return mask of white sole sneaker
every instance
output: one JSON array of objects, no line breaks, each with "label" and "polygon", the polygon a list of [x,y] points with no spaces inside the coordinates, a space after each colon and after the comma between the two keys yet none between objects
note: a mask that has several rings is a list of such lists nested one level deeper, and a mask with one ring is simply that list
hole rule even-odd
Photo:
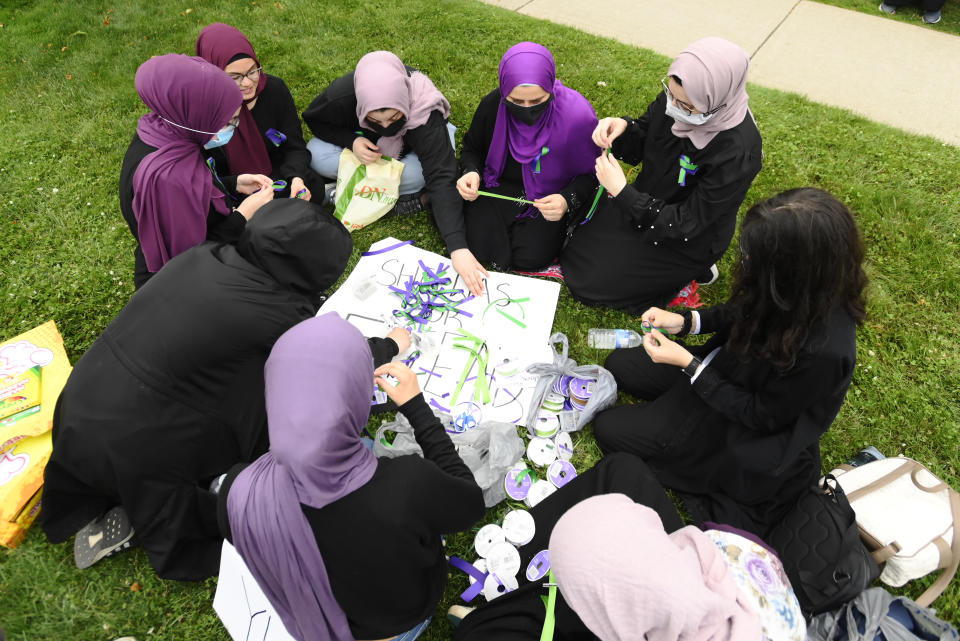
[{"label": "white sole sneaker", "polygon": [[76,566],[80,569],[86,569],[106,557],[131,546],[131,540],[134,534],[134,530],[126,513],[120,505],[108,511],[105,515],[92,521],[81,529],[75,536],[74,557]]},{"label": "white sole sneaker", "polygon": [[712,284],[717,280],[719,276],[719,272],[715,263],[709,267],[710,278],[704,281],[696,280],[700,286],[704,286]]}]

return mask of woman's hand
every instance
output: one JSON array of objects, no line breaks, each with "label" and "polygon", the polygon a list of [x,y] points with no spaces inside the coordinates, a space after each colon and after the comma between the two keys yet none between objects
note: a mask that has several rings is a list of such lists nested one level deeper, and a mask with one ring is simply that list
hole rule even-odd
[{"label": "woman's hand", "polygon": [[407,328],[397,327],[390,331],[386,337],[393,340],[398,345],[398,354],[404,353],[409,347],[411,343],[410,331]]},{"label": "woman's hand", "polygon": [[[398,407],[415,397],[421,392],[416,374],[405,365],[399,362],[392,362],[381,366],[375,370],[375,382]],[[389,375],[398,380],[396,385],[391,384],[382,377]]]},{"label": "woman's hand", "polygon": [[469,289],[470,293],[476,296],[483,294],[484,290],[484,285],[480,275],[489,277],[488,273],[476,259],[470,250],[466,248],[462,248],[451,252],[452,263],[455,270],[460,276]]},{"label": "woman's hand", "polygon": [[680,332],[683,326],[684,320],[683,315],[668,311],[655,307],[651,307],[642,314],[641,320],[657,328],[663,329],[671,334],[676,334]]},{"label": "woman's hand", "polygon": [[260,174],[241,174],[237,176],[237,191],[242,194],[249,195],[259,190],[272,190],[273,181],[270,177]]},{"label": "woman's hand", "polygon": [[694,357],[686,348],[670,339],[659,331],[641,326],[643,333],[643,347],[653,362],[657,363],[673,365],[680,367],[687,367]]},{"label": "woman's hand", "polygon": [[246,197],[236,208],[244,217],[246,220],[250,220],[257,211],[265,204],[273,200],[274,194],[271,181],[269,186],[258,191]]},{"label": "woman's hand", "polygon": [[479,196],[478,191],[480,184],[480,177],[477,172],[471,171],[460,177],[456,184],[457,189],[462,198],[467,201],[474,201]]},{"label": "woman's hand", "polygon": [[551,194],[535,200],[534,205],[545,219],[549,221],[559,221],[568,210],[568,205],[566,200],[561,194]]},{"label": "woman's hand", "polygon": [[611,147],[614,140],[624,132],[627,126],[627,121],[622,118],[616,117],[607,117],[599,121],[592,135],[592,139],[595,144],[602,149],[607,149]]},{"label": "woman's hand", "polygon": [[368,165],[377,161],[381,156],[379,148],[372,142],[364,137],[357,137],[354,141],[352,147],[354,153],[363,164]]},{"label": "woman's hand", "polygon": [[595,165],[597,178],[599,182],[606,190],[611,195],[615,197],[620,193],[627,184],[626,177],[618,161],[611,154],[601,154],[597,159]]},{"label": "woman's hand", "polygon": [[297,195],[300,191],[306,192],[301,196],[299,198],[309,201],[311,198],[311,192],[307,189],[303,180],[299,177],[294,177],[290,184],[290,198],[298,198]]}]

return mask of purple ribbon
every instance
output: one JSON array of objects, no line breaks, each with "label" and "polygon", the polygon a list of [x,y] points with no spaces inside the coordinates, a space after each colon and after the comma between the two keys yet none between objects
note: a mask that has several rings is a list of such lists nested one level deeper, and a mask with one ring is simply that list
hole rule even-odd
[{"label": "purple ribbon", "polygon": [[379,249],[374,251],[370,251],[362,253],[361,256],[370,256],[385,253],[398,248],[409,244],[413,244],[414,241],[410,240],[407,241],[403,241],[385,248]]},{"label": "purple ribbon", "polygon": [[279,147],[282,143],[286,141],[287,139],[286,135],[279,131],[273,128],[269,128],[265,133],[266,136],[274,145]]},{"label": "purple ribbon", "polygon": [[464,572],[475,579],[475,583],[469,587],[459,597],[468,603],[482,592],[487,575],[479,570],[473,565],[457,556],[453,555],[449,559],[450,565]]}]

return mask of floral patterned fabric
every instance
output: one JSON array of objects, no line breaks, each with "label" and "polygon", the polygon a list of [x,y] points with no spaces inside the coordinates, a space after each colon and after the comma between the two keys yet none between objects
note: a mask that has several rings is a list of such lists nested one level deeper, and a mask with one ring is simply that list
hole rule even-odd
[{"label": "floral patterned fabric", "polygon": [[804,641],[806,637],[806,624],[798,601],[778,557],[763,547],[737,534],[715,530],[706,530],[706,534],[720,550],[728,564],[738,587],[759,617],[764,633],[764,641]]}]

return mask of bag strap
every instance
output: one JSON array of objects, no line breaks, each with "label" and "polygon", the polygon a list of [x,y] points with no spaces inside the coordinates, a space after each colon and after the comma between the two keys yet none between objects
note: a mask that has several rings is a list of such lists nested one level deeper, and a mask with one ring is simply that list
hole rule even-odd
[{"label": "bag strap", "polygon": [[[920,490],[931,493],[937,493],[949,488],[951,487],[934,475],[921,464],[917,463],[915,468],[911,471],[911,478],[915,486]],[[921,483],[918,478],[918,474],[922,471],[925,471],[936,479],[938,483],[931,486],[926,486]]]},{"label": "bag strap", "polygon": [[901,549],[901,547],[895,540],[889,544],[872,552],[871,554],[877,564],[882,566],[885,562],[896,555]]},{"label": "bag strap", "polygon": [[960,494],[951,490],[949,494],[953,523],[953,538],[951,547],[952,558],[949,564],[934,583],[916,599],[916,603],[927,608],[934,600],[940,596],[955,576],[960,565]]},{"label": "bag strap", "polygon": [[350,179],[338,191],[335,206],[334,215],[338,220],[342,220],[353,195],[354,189],[367,175],[367,166],[361,163],[354,172]]},{"label": "bag strap", "polygon": [[546,609],[544,623],[541,633],[540,641],[553,641],[555,625],[555,612],[557,589],[557,584],[552,570],[550,569],[548,582],[549,590],[545,605]]},{"label": "bag strap", "polygon": [[[565,363],[568,359],[569,345],[567,336],[563,332],[558,332],[551,335],[549,339],[549,342],[556,353],[560,355]],[[557,351],[555,345],[558,344],[562,345],[562,351]]]},{"label": "bag strap", "polygon": [[887,485],[904,475],[911,472],[919,466],[922,468],[919,463],[911,459],[903,458],[904,463],[894,470],[886,474],[856,490],[847,494],[849,501],[853,502],[865,495],[879,488]]}]

